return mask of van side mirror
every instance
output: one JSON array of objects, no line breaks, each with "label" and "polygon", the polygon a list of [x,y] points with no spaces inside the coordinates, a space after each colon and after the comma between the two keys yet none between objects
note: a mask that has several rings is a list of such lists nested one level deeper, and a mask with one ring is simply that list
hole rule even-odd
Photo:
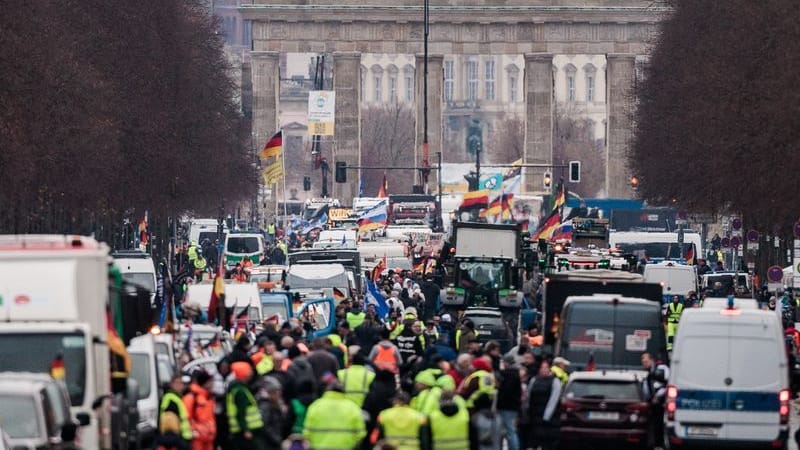
[{"label": "van side mirror", "polygon": [[656,381],[663,383],[667,382],[665,372],[663,368],[659,368],[655,370],[655,372],[654,377]]},{"label": "van side mirror", "polygon": [[91,422],[91,416],[86,412],[78,412],[75,417],[77,421],[79,426],[83,427],[88,426]]},{"label": "van side mirror", "polygon": [[128,378],[126,385],[126,391],[125,398],[130,402],[136,403],[139,397],[139,389],[138,382],[132,378]]}]

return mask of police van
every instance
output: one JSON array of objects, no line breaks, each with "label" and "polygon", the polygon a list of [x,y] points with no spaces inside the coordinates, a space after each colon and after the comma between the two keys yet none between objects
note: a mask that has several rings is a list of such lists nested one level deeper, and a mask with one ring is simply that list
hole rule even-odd
[{"label": "police van", "polygon": [[674,345],[665,412],[666,443],[671,448],[701,447],[785,448],[789,432],[790,396],[787,362],[781,323],[776,313],[740,306],[730,297],[725,308],[706,307],[684,310]]}]

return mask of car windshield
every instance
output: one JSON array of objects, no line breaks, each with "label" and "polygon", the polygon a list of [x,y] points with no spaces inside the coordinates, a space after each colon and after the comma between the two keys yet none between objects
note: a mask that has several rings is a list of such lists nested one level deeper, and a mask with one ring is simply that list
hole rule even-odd
[{"label": "car windshield", "polygon": [[152,293],[156,291],[155,281],[153,273],[141,272],[130,272],[126,273],[122,273],[123,280],[129,283],[134,284],[141,287],[146,289]]},{"label": "car windshield", "polygon": [[461,262],[459,265],[458,278],[460,287],[469,288],[479,288],[492,289],[505,288],[506,284],[505,267],[503,263],[497,262]]},{"label": "car windshield", "polygon": [[226,251],[230,253],[259,253],[261,250],[259,244],[259,239],[256,237],[242,237],[232,236],[228,238]]},{"label": "car windshield", "polygon": [[[720,282],[723,290],[726,294],[734,292],[734,285],[733,287],[734,278],[733,274],[722,274],[718,275],[711,275],[706,277],[707,281],[706,285],[708,289],[714,289],[715,282]],[[746,275],[738,275],[738,287],[746,289],[747,287],[747,280]]]},{"label": "car windshield", "polygon": [[11,438],[15,439],[34,438],[41,435],[40,429],[41,425],[32,396],[9,394],[0,394],[0,424],[2,424],[2,430],[6,432]]},{"label": "car windshield", "polygon": [[639,401],[641,397],[639,389],[636,383],[625,381],[573,380],[566,389],[565,397],[571,399],[588,399],[611,400],[632,400]]},{"label": "car windshield", "polygon": [[86,385],[86,342],[83,334],[77,331],[69,333],[8,333],[0,334],[0,371],[45,373],[49,373],[55,357],[60,353],[63,357],[63,362],[65,369],[65,383],[73,406],[83,405]]},{"label": "car windshield", "polygon": [[287,277],[287,285],[293,289],[316,289],[336,287],[348,287],[347,273],[341,272],[330,277],[314,278],[306,278],[290,273]]},{"label": "car windshield", "polygon": [[138,399],[145,399],[150,395],[151,385],[150,367],[151,363],[149,356],[144,353],[130,353],[131,365],[131,377],[138,383]]}]

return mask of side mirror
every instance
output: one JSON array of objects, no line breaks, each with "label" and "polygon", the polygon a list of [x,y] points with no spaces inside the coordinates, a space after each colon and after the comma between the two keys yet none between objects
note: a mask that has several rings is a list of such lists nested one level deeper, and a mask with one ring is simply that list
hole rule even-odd
[{"label": "side mirror", "polygon": [[128,378],[126,386],[126,392],[125,396],[128,401],[136,405],[139,395],[139,389],[138,382],[132,378]]},{"label": "side mirror", "polygon": [[91,422],[91,416],[86,412],[78,412],[75,417],[77,421],[79,426],[83,427],[88,426]]},{"label": "side mirror", "polygon": [[663,368],[659,368],[655,370],[655,372],[654,377],[656,381],[663,383],[667,382],[665,372]]}]

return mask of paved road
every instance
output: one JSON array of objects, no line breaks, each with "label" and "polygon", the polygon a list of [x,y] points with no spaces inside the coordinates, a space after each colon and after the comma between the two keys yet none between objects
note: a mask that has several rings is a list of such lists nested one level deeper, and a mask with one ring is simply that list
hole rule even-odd
[{"label": "paved road", "polygon": [[796,430],[800,427],[800,399],[795,399],[792,403],[792,414],[790,418],[790,424],[791,426],[789,444],[788,448],[791,450],[798,450],[798,446],[796,444],[794,440],[794,434]]}]

